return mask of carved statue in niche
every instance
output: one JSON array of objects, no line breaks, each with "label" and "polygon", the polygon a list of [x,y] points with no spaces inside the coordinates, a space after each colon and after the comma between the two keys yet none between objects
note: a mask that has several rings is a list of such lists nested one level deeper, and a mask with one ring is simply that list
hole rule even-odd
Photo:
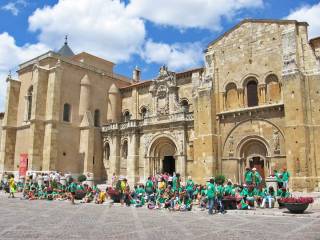
[{"label": "carved statue in niche", "polygon": [[273,141],[274,153],[280,153],[280,140],[279,131],[277,130],[273,130]]},{"label": "carved statue in niche", "polygon": [[235,137],[231,136],[229,138],[229,156],[231,156],[231,158],[234,154],[234,138]]},{"label": "carved statue in niche", "polygon": [[157,111],[159,115],[163,115],[168,114],[168,110],[169,106],[168,100],[167,87],[163,85],[160,85],[157,92]]}]

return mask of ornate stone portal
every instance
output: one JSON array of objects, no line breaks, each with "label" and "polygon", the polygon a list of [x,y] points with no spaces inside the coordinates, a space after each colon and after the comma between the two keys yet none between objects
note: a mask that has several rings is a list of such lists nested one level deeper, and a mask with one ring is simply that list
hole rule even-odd
[{"label": "ornate stone portal", "polygon": [[[109,147],[116,148],[117,138],[123,139],[124,138],[128,139],[128,157],[125,158],[120,146],[115,154],[120,157],[114,157],[110,156],[110,161],[115,161],[115,163],[107,165],[115,168],[105,166],[109,176],[114,173],[125,175],[130,175],[129,170],[131,165],[135,176],[133,181],[145,181],[148,176],[165,171],[172,173],[177,171],[184,178],[186,173],[187,146],[189,141],[189,133],[193,128],[193,112],[185,112],[185,109],[180,105],[179,88],[176,77],[176,73],[169,71],[166,66],[162,66],[157,77],[152,82],[149,87],[149,92],[151,95],[152,103],[147,116],[144,115],[142,119],[136,119],[125,122],[107,125],[103,129],[104,139],[114,139]],[[126,161],[127,165],[126,168],[122,161]],[[134,143],[130,140],[134,138]],[[135,156],[130,155],[135,152]],[[106,160],[106,153],[104,158]]]}]

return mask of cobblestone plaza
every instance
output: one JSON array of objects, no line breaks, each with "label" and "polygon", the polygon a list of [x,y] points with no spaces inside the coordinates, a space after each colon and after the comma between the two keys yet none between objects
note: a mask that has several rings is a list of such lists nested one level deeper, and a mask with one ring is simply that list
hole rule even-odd
[{"label": "cobblestone plaza", "polygon": [[68,202],[38,200],[34,201],[21,200],[17,198],[8,200],[7,195],[0,193],[0,239],[122,239],[199,239],[291,239],[320,239],[320,214],[319,209],[308,209],[307,213],[300,216],[287,214],[286,210],[272,209],[245,211],[230,211],[226,214],[210,216],[205,212],[195,209],[190,212],[171,212],[164,210],[149,210],[145,208],[123,207],[116,205],[111,206],[109,202],[105,205],[87,204],[77,204],[73,206]]}]

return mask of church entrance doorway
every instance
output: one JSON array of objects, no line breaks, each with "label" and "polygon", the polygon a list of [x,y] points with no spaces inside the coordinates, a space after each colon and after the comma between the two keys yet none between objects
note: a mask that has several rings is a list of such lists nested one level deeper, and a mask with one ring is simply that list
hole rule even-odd
[{"label": "church entrance doorway", "polygon": [[177,148],[175,143],[168,137],[164,136],[161,136],[152,143],[149,154],[149,173],[152,175],[163,172],[167,172],[171,174],[176,171],[176,159],[175,157],[177,152]]},{"label": "church entrance doorway", "polygon": [[265,179],[265,176],[268,174],[269,170],[269,166],[267,158],[268,158],[268,152],[267,148],[265,144],[262,140],[258,139],[248,139],[240,148],[240,154],[241,158],[240,165],[239,171],[240,170],[239,178],[243,181],[244,181],[243,176],[244,176],[245,168],[248,167],[252,168],[256,168],[256,171],[261,175],[262,179]]},{"label": "church entrance doorway", "polygon": [[170,176],[171,174],[172,176],[175,171],[175,160],[173,156],[164,156],[163,161],[163,170],[164,174],[165,172],[170,174]]}]

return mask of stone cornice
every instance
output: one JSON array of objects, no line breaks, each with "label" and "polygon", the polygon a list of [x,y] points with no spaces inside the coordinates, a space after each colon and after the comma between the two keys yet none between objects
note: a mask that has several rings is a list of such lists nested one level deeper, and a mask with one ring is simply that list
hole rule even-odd
[{"label": "stone cornice", "polygon": [[[75,66],[89,70],[98,74],[128,83],[131,83],[131,79],[128,78],[122,75],[111,72],[107,72],[85,63],[76,61],[66,57],[64,57],[52,51],[51,51],[39,56],[38,57],[26,62],[19,65],[19,70],[17,71],[18,73],[22,71],[24,69],[35,64],[38,62],[47,58],[51,58],[59,60],[65,63],[67,63]],[[48,70],[50,69],[45,69]]]}]

